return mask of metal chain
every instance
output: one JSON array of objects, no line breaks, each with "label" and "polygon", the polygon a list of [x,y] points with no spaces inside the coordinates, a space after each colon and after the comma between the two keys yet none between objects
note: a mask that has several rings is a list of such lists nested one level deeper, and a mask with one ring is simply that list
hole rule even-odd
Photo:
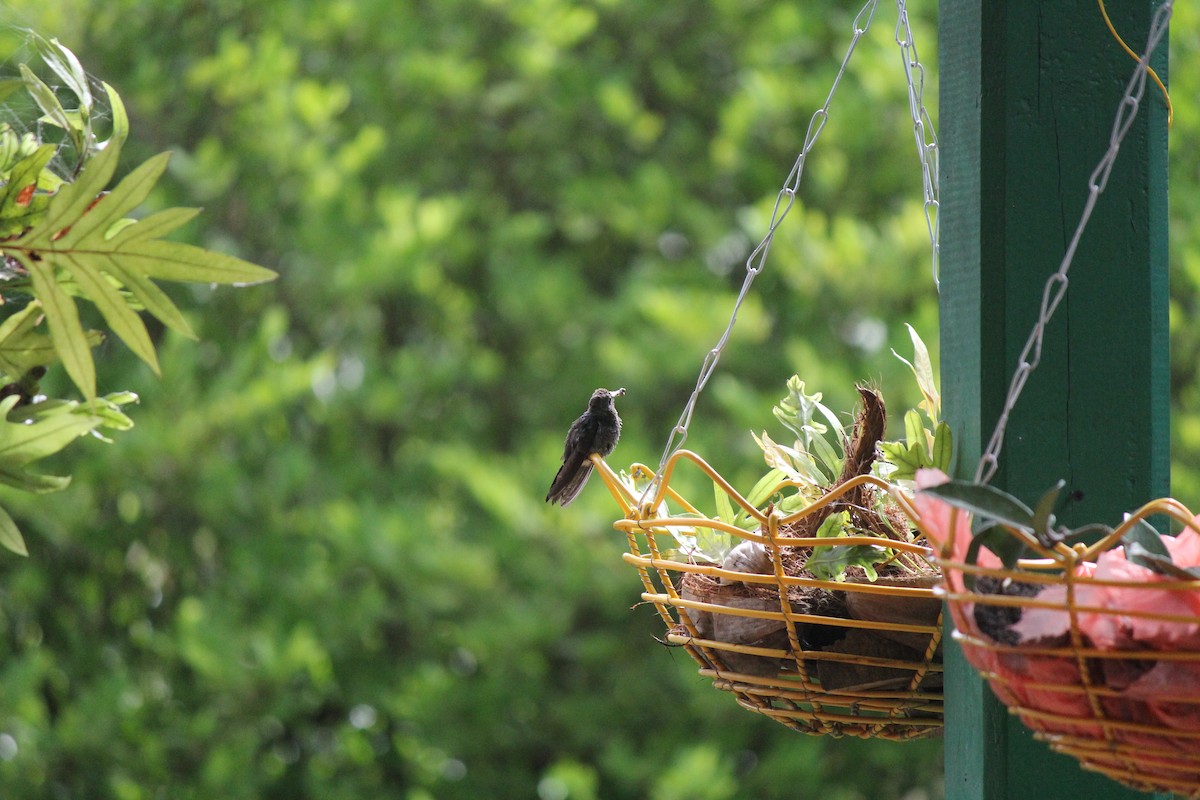
[{"label": "metal chain", "polygon": [[1087,201],[1058,270],[1050,276],[1045,285],[1038,318],[1021,353],[997,424],[978,466],[975,477],[976,482],[988,482],[995,475],[1009,417],[1031,373],[1040,363],[1045,330],[1068,288],[1068,273],[1082,235],[1100,195],[1105,188],[1121,144],[1137,115],[1146,85],[1149,60],[1160,41],[1166,34],[1173,8],[1173,0],[1166,0],[1153,16],[1146,48],[1126,86],[1125,93],[1118,107],[1110,133],[1109,147],[1089,177]]},{"label": "metal chain", "polygon": [[935,288],[939,286],[940,234],[939,193],[939,152],[936,131],[925,106],[923,98],[925,71],[920,61],[910,25],[905,0],[897,0],[898,17],[895,40],[900,49],[908,91],[908,97],[914,135],[922,170],[924,213],[931,246],[931,270]]},{"label": "metal chain", "polygon": [[824,103],[811,117],[802,148],[777,196],[767,232],[745,261],[746,274],[727,325],[717,344],[706,354],[696,384],[687,401],[678,421],[671,432],[654,477],[641,496],[642,503],[655,492],[669,458],[682,448],[688,434],[691,421],[699,396],[713,373],[729,340],[742,304],[754,280],[762,269],[777,229],[794,205],[808,154],[816,142],[828,119],[830,106],[858,42],[867,31],[873,18],[879,0],[867,0],[853,20],[853,34]]}]

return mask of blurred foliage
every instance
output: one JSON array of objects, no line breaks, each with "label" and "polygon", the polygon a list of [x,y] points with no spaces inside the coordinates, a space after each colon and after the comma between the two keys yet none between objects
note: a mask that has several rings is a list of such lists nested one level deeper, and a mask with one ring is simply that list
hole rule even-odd
[{"label": "blurred foliage", "polygon": [[[698,798],[916,798],[940,795],[940,742],[899,744],[800,737],[710,689],[686,657],[654,644],[662,623],[644,606],[609,521],[615,509],[596,484],[566,511],[542,504],[567,428],[596,386],[626,386],[623,440],[612,460],[653,462],[731,308],[749,250],[764,233],[778,189],[835,74],[858,5],[719,0],[700,4],[470,0],[213,0],[206,2],[4,0],[0,21],[56,36],[124,97],[134,132],[124,149],[132,164],[168,148],[175,153],[148,210],[203,204],[206,213],[183,231],[188,240],[278,269],[280,282],[234,292],[167,286],[202,344],[150,323],[163,378],[119,346],[101,345],[100,392],[132,388],[143,401],[117,447],[87,446],[55,458],[77,481],[54,499],[0,493],[26,533],[31,559],[0,558],[0,795],[27,798]],[[689,443],[732,479],[752,483],[763,462],[750,433],[766,424],[787,376],[797,373],[835,409],[851,407],[856,380],[875,380],[896,410],[921,402],[907,369],[887,348],[907,349],[906,321],[934,344],[937,319],[920,185],[891,7],[883,3],[852,61],[801,188],[697,414]],[[1199,331],[1191,324],[1200,306],[1200,195],[1198,71],[1173,69],[1172,234],[1176,492],[1200,496]],[[910,2],[934,103],[936,3]],[[1200,10],[1177,4],[1172,49],[1178,58],[1200,47]],[[5,64],[31,59],[28,40],[13,26],[0,46]],[[60,369],[44,385],[70,388]]]}]

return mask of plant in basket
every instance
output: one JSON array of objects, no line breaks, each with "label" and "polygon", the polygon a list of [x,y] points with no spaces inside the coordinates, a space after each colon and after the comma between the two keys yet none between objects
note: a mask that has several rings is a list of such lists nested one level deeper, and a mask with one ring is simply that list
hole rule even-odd
[{"label": "plant in basket", "polygon": [[[792,713],[797,699],[842,707],[841,716],[816,719],[823,732],[879,735],[878,716],[906,719],[916,715],[940,721],[940,600],[932,590],[939,577],[905,509],[909,497],[896,485],[924,466],[948,466],[950,431],[940,419],[925,347],[913,333],[917,354],[913,367],[927,400],[906,416],[906,439],[883,443],[886,419],[883,397],[874,388],[858,386],[859,408],[846,424],[795,376],[773,414],[792,436],[779,442],[765,432],[755,436],[769,469],[743,497],[696,455],[681,450],[668,464],[654,498],[630,519],[617,524],[631,534],[632,560],[670,628],[669,641],[686,646],[722,687],[755,695],[742,704],[772,702],[768,684],[788,695]],[[713,480],[715,513],[703,514],[668,485],[678,459],[692,460]],[[637,469],[622,477],[628,497],[641,497],[651,472]],[[925,735],[938,729],[933,725],[905,731],[904,736]],[[641,556],[634,534],[642,534],[650,555]]]},{"label": "plant in basket", "polygon": [[[949,480],[941,473],[927,469],[916,474],[921,490],[913,500],[924,533],[940,552],[949,607],[968,660],[987,677],[998,697],[1058,748],[1072,753],[1099,770],[1123,772],[1130,759],[1138,759],[1138,774],[1156,776],[1169,784],[1182,780],[1200,783],[1200,764],[1192,755],[1200,745],[1200,520],[1173,500],[1151,502],[1115,528],[1094,524],[1071,530],[1057,523],[1054,511],[1063,483],[1048,491],[1033,508],[988,484]],[[1182,527],[1176,535],[1161,535],[1146,519],[1155,513],[1168,516]]]}]

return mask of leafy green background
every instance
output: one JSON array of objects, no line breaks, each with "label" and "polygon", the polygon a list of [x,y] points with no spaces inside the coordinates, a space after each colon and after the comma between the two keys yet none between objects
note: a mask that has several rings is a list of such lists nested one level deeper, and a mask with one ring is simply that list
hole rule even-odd
[{"label": "leafy green background", "polygon": [[[70,490],[47,498],[0,492],[25,533],[31,558],[0,558],[0,795],[27,798],[734,798],[919,798],[940,796],[940,742],[901,744],[804,737],[744,710],[697,675],[689,658],[654,643],[661,630],[609,524],[616,509],[597,483],[566,511],[542,503],[567,428],[595,386],[626,386],[624,435],[613,462],[654,461],[731,307],[748,250],[763,234],[775,196],[848,41],[856,4],[700,3],[351,0],[167,3],[150,0],[7,0],[1,21],[58,37],[125,99],[132,124],[125,169],[167,148],[176,152],[149,209],[205,205],[183,238],[279,270],[279,282],[234,291],[168,286],[200,344],[146,321],[159,349],[162,379],[115,341],[98,349],[99,391],[137,390],[136,427],[112,446],[86,443],[57,462],[76,476]],[[785,222],[697,415],[689,444],[742,486],[764,470],[749,430],[780,432],[769,413],[795,372],[833,408],[849,409],[856,379],[876,380],[895,411],[920,402],[907,369],[887,348],[908,354],[907,320],[934,346],[937,320],[916,160],[890,6],[881,3],[807,168],[800,202]],[[1200,194],[1184,183],[1198,172],[1196,96],[1200,70],[1175,69],[1172,207],[1177,493],[1200,495],[1199,332],[1189,324],[1200,301]],[[934,2],[909,3],[936,98]],[[1172,46],[1177,58],[1196,52],[1200,11],[1178,4]],[[29,57],[17,30],[0,56]]]}]

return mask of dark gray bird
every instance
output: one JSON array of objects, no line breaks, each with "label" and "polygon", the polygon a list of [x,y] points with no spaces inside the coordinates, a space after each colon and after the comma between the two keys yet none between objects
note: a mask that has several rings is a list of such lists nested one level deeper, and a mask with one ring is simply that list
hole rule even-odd
[{"label": "dark gray bird", "polygon": [[609,455],[617,444],[621,429],[621,421],[615,408],[614,399],[625,394],[624,387],[613,391],[599,387],[591,396],[587,409],[571,426],[566,438],[562,465],[555,476],[545,501],[566,506],[578,495],[592,472],[593,465],[589,458],[594,453],[603,457]]}]

